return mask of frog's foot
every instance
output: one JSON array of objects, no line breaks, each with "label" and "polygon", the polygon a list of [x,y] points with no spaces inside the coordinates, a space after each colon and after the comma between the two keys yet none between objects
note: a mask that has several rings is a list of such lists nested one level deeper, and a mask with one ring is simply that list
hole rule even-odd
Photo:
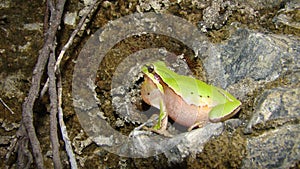
[{"label": "frog's foot", "polygon": [[152,115],[150,119],[139,126],[134,128],[131,132],[130,131],[129,137],[134,137],[140,135],[149,135],[151,134],[150,130],[146,131],[142,131],[142,129],[147,128],[149,128],[146,126],[154,126],[154,121],[157,121],[159,117],[156,115]]},{"label": "frog's foot", "polygon": [[174,136],[167,131],[168,130],[163,130],[161,129],[157,130],[153,128],[149,128],[145,126],[144,128],[143,126],[144,129],[158,134],[161,135],[162,135],[166,137],[172,137]]},{"label": "frog's foot", "polygon": [[190,131],[197,127],[197,128],[201,128],[208,122],[206,121],[199,121],[201,122],[197,122],[188,128],[188,131]]},{"label": "frog's foot", "polygon": [[171,135],[167,130],[168,116],[165,114],[164,113],[162,117],[160,114],[160,116],[157,123],[154,127],[150,128],[149,128],[145,126],[143,128],[146,130],[151,131],[164,136],[168,137],[172,137],[172,133]]}]

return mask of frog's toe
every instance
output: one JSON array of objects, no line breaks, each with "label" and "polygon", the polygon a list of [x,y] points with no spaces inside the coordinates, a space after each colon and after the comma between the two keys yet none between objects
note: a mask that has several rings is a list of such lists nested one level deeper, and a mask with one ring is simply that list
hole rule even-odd
[{"label": "frog's toe", "polygon": [[152,128],[148,128],[148,130],[156,133],[162,135],[166,137],[173,137],[173,135],[166,130],[165,129],[161,129],[157,130]]},{"label": "frog's toe", "polygon": [[158,129],[157,133],[162,135],[166,137],[173,137],[173,135],[166,130],[163,131],[159,131]]}]

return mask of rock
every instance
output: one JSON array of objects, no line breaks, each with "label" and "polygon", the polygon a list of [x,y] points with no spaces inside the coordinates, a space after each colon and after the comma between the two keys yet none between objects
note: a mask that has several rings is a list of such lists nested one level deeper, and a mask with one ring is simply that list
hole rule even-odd
[{"label": "rock", "polygon": [[165,151],[164,154],[165,154],[167,158],[169,163],[176,163],[180,162],[185,158],[190,155],[194,155],[198,153],[201,153],[205,145],[211,138],[211,137],[220,135],[223,131],[224,127],[223,123],[210,123],[204,127],[190,132],[184,133],[181,134],[176,136],[177,139],[180,138],[180,142],[173,148],[168,151]]},{"label": "rock", "polygon": [[283,127],[276,129],[268,131],[256,137],[252,137],[247,140],[247,156],[243,161],[243,166],[240,168],[290,168],[295,167],[296,162],[299,162],[300,156],[300,125],[299,124],[295,125],[287,125]]},{"label": "rock", "polygon": [[64,17],[64,22],[67,26],[68,25],[75,27],[76,25],[75,26],[76,22],[77,14],[76,12],[69,13],[71,12],[67,12]]},{"label": "rock", "polygon": [[17,72],[17,73],[9,75],[8,76],[3,73],[0,74],[0,78],[4,80],[1,80],[0,83],[0,93],[4,93],[2,95],[2,97],[8,97],[9,99],[14,98],[19,98],[20,100],[25,97],[25,95],[23,91],[21,89],[22,83],[20,82],[25,79],[24,75],[21,74],[21,72]]},{"label": "rock", "polygon": [[[256,108],[246,128],[245,133],[251,133],[252,129],[255,125],[261,124],[262,125],[266,125],[267,122],[275,121],[276,120],[280,120],[280,123],[286,123],[294,120],[299,117],[300,113],[299,111],[300,105],[299,97],[300,99],[300,92],[299,88],[287,88],[279,87],[277,88],[271,89],[264,92],[261,95],[258,99]],[[272,125],[276,125],[276,122],[275,124]]]},{"label": "rock", "polygon": [[[226,43],[217,45],[212,47],[207,57],[205,57],[203,63],[208,75],[207,79],[215,85],[225,88],[235,96],[243,100],[249,99],[249,96],[255,99],[252,117],[248,122],[244,120],[246,126],[244,133],[249,134],[256,130],[256,133],[247,137],[247,156],[244,158],[242,168],[286,168],[293,167],[300,159],[299,129],[300,105],[300,85],[299,81],[300,73],[300,54],[299,39],[292,37],[281,35],[266,34],[245,29],[238,29]],[[261,91],[257,95],[253,95],[255,91]]]},{"label": "rock", "polygon": [[[222,0],[214,0],[211,2],[211,6],[208,7],[203,10],[203,22],[202,20],[199,24],[199,26],[202,32],[207,32],[207,29],[211,29],[213,28],[220,29],[225,23],[232,12],[233,11],[227,9],[230,8],[234,5],[231,5],[229,1],[222,2],[224,1]],[[222,9],[222,13],[221,11]]]},{"label": "rock", "polygon": [[238,96],[242,98],[253,91],[263,86],[268,82],[274,81],[279,77],[290,71],[294,71],[300,68],[300,61],[299,57],[300,53],[299,48],[299,40],[280,35],[269,35],[245,29],[238,29],[228,41],[224,44],[217,45],[203,61],[204,67],[207,71],[208,79],[214,85],[226,88],[233,84],[234,87],[233,94],[240,94]]},{"label": "rock", "polygon": [[246,0],[248,1],[240,0],[236,0],[237,2],[242,4],[247,7],[253,8],[255,10],[259,10],[263,9],[272,8],[279,5],[284,2],[286,1],[282,0]]},{"label": "rock", "polygon": [[43,23],[26,23],[28,24],[24,24],[23,28],[30,31],[41,31],[43,27]]},{"label": "rock", "polygon": [[145,0],[139,0],[139,4],[136,8],[138,12],[143,12],[150,11],[152,9],[157,13],[167,10],[170,4],[169,0],[151,0],[153,1]]},{"label": "rock", "polygon": [[293,0],[289,2],[288,1],[284,8],[278,11],[276,16],[273,19],[274,24],[275,22],[276,27],[277,27],[282,24],[284,25],[298,29],[300,29],[300,25],[299,21],[300,17],[300,11],[299,13],[300,7],[300,2],[297,0]]}]

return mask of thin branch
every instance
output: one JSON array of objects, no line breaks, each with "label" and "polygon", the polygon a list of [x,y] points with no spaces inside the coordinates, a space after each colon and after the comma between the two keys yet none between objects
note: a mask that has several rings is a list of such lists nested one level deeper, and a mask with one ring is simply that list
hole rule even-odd
[{"label": "thin branch", "polygon": [[80,21],[73,32],[72,33],[68,41],[64,46],[61,51],[57,59],[57,61],[55,65],[55,69],[57,72],[57,68],[58,69],[62,59],[66,51],[71,45],[72,44],[74,39],[77,34],[81,29],[84,24],[87,17],[95,6],[100,2],[97,2],[97,0],[95,0],[93,4],[91,4],[86,13],[87,14],[84,14]]},{"label": "thin branch", "polygon": [[4,106],[6,108],[12,113],[10,114],[15,114],[11,108],[10,110],[10,108],[0,97],[0,101]]},{"label": "thin branch", "polygon": [[49,4],[47,3],[45,11],[43,26],[43,32],[46,33],[49,28],[49,19],[50,13]]},{"label": "thin branch", "polygon": [[[41,169],[44,168],[44,164],[43,157],[41,150],[40,143],[36,135],[35,128],[33,124],[33,107],[36,100],[39,94],[40,85],[42,76],[50,53],[50,47],[54,45],[54,41],[58,28],[60,24],[64,8],[65,0],[59,1],[58,9],[54,10],[53,8],[50,8],[51,12],[50,21],[50,26],[47,32],[46,40],[43,47],[39,52],[39,57],[33,72],[32,80],[32,84],[27,97],[24,102],[22,108],[22,124],[20,128],[21,136],[20,145],[27,144],[27,143],[23,141],[27,139],[21,139],[28,136],[30,141],[37,168]],[[22,127],[24,124],[25,130]],[[22,156],[19,153],[18,156]],[[27,147],[26,145],[22,147]]]},{"label": "thin branch", "polygon": [[[60,65],[60,64],[65,53],[72,44],[74,40],[75,37],[81,29],[84,24],[86,23],[86,19],[87,17],[95,6],[96,6],[102,1],[99,1],[95,0],[93,4],[91,4],[87,11],[82,17],[75,29],[72,33],[66,44],[63,47],[57,59],[55,66],[55,70],[56,72]],[[40,97],[40,98],[43,97],[47,90],[49,85],[49,78],[47,78],[47,80],[41,92]]]},{"label": "thin branch", "polygon": [[77,169],[77,165],[75,155],[72,148],[70,138],[69,140],[67,129],[63,119],[62,99],[62,88],[61,75],[59,69],[58,72],[57,84],[58,98],[58,116],[60,128],[62,135],[62,137],[65,143],[65,148],[70,161],[71,169]]},{"label": "thin branch", "polygon": [[58,108],[57,103],[57,93],[56,80],[54,66],[55,68],[55,48],[54,46],[52,52],[50,55],[49,61],[48,64],[48,76],[50,80],[49,81],[49,86],[50,106],[50,138],[52,147],[52,151],[54,167],[55,169],[59,169],[62,168],[59,152],[59,143],[57,131],[57,112]]},{"label": "thin branch", "polygon": [[[19,146],[18,147],[17,152],[18,150],[18,159],[17,168],[28,169],[29,169],[31,164],[33,160],[32,154],[30,152],[28,148],[28,146],[29,138],[25,137],[22,137],[21,140],[23,141],[21,141]],[[25,130],[24,126],[22,124],[21,129],[23,128]]]}]

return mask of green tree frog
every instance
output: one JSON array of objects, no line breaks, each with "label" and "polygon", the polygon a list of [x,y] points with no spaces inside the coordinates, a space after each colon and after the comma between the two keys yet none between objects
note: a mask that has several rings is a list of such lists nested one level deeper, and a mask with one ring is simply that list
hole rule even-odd
[{"label": "green tree frog", "polygon": [[150,64],[147,64],[142,67],[142,71],[144,75],[144,81],[141,87],[141,95],[143,100],[148,104],[160,109],[160,113],[157,124],[151,129],[158,133],[165,133],[167,126],[168,116],[176,122],[184,126],[189,127],[188,130],[189,131],[196,127],[201,127],[208,122],[218,122],[223,121],[231,117],[239,111],[241,104],[241,102],[224,90],[199,80],[192,77],[180,75],[168,69],[165,63],[161,61],[157,61]]}]

